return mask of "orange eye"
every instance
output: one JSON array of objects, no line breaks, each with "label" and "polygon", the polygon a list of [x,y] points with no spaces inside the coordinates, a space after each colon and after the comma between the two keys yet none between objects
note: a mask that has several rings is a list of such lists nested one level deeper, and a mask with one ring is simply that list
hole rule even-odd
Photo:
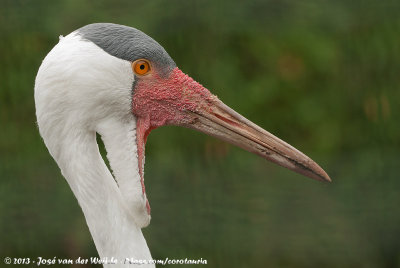
[{"label": "orange eye", "polygon": [[150,64],[147,60],[141,59],[137,60],[132,63],[132,68],[134,72],[135,73],[139,75],[144,75],[150,72]]}]

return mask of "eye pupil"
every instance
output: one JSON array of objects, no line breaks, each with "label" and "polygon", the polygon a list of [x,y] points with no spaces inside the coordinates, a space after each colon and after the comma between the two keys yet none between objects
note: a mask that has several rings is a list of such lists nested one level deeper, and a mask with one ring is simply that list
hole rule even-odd
[{"label": "eye pupil", "polygon": [[143,63],[141,66],[140,64],[140,68],[141,70],[145,69],[145,67]]}]

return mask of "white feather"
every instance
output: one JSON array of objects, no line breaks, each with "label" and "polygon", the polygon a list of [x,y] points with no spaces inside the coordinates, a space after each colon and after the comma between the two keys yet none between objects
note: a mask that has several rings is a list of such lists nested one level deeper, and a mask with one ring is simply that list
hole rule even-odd
[{"label": "white feather", "polygon": [[[36,113],[40,132],[49,151],[58,164],[81,206],[100,257],[116,258],[120,261],[126,258],[145,260],[152,258],[140,228],[149,224],[150,218],[145,209],[146,198],[142,193],[138,168],[136,141],[136,120],[131,112],[131,89],[134,79],[130,63],[110,55],[92,43],[81,39],[79,35],[73,33],[63,38],[59,42],[45,58],[36,77],[35,92]],[[114,173],[117,184],[101,157],[96,140],[96,132],[100,133],[107,149],[109,161]],[[118,267],[121,265],[110,265],[110,267]]]}]

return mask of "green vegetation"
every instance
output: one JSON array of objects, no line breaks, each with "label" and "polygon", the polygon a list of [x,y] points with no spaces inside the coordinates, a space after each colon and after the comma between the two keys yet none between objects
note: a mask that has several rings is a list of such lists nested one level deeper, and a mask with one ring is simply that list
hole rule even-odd
[{"label": "green vegetation", "polygon": [[395,1],[306,1],[186,1],[68,0],[62,1],[0,0],[0,231],[0,257],[21,257],[72,258],[98,256],[76,200],[44,145],[37,131],[33,95],[34,78],[43,58],[58,41],[59,37],[91,22],[112,22],[132,26],[142,30],[163,45],[180,68],[215,93],[227,104],[251,120],[295,146],[317,161],[331,176],[333,183],[327,184],[316,182],[279,167],[244,151],[191,130],[169,127],[157,129],[149,137],[146,161],[146,188],[152,208],[152,223],[144,231],[154,258],[207,258],[209,267],[400,267],[400,108],[400,4]]}]

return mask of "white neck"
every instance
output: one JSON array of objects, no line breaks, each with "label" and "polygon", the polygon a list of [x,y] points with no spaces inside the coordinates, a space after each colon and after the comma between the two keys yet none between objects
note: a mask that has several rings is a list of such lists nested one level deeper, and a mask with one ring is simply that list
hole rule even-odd
[{"label": "white neck", "polygon": [[[64,140],[58,155],[56,159],[63,173],[75,195],[85,215],[86,220],[95,243],[100,257],[115,258],[120,262],[126,258],[130,258],[140,260],[147,260],[151,259],[151,255],[140,228],[129,211],[126,200],[122,194],[120,189],[123,185],[118,186],[104,162],[99,152],[95,132],[75,132]],[[116,151],[125,151],[127,147],[120,147],[114,144],[114,146],[110,148],[109,155],[114,155]],[[116,179],[119,183],[124,184],[124,179],[120,180]],[[110,159],[110,164],[115,165],[113,159]],[[110,267],[121,267],[118,265],[110,265]],[[141,180],[138,178],[129,178],[132,180]],[[109,140],[105,139],[106,147]],[[123,146],[124,139],[119,145]],[[125,159],[124,163],[131,159]],[[114,172],[119,175],[119,172]]]},{"label": "white neck", "polygon": [[[61,40],[45,58],[36,76],[35,92],[36,113],[40,132],[51,154],[59,166],[81,206],[100,257],[117,258],[121,261],[126,258],[145,260],[152,258],[141,230],[151,220],[146,209],[146,198],[142,191],[141,182],[138,167],[136,139],[136,121],[132,113],[132,85],[134,81],[130,62],[113,57],[92,43],[84,40],[74,32]],[[101,134],[107,150],[109,160],[115,176],[115,180],[102,159],[96,141],[96,131]],[[114,268],[119,266],[109,265]]]}]

